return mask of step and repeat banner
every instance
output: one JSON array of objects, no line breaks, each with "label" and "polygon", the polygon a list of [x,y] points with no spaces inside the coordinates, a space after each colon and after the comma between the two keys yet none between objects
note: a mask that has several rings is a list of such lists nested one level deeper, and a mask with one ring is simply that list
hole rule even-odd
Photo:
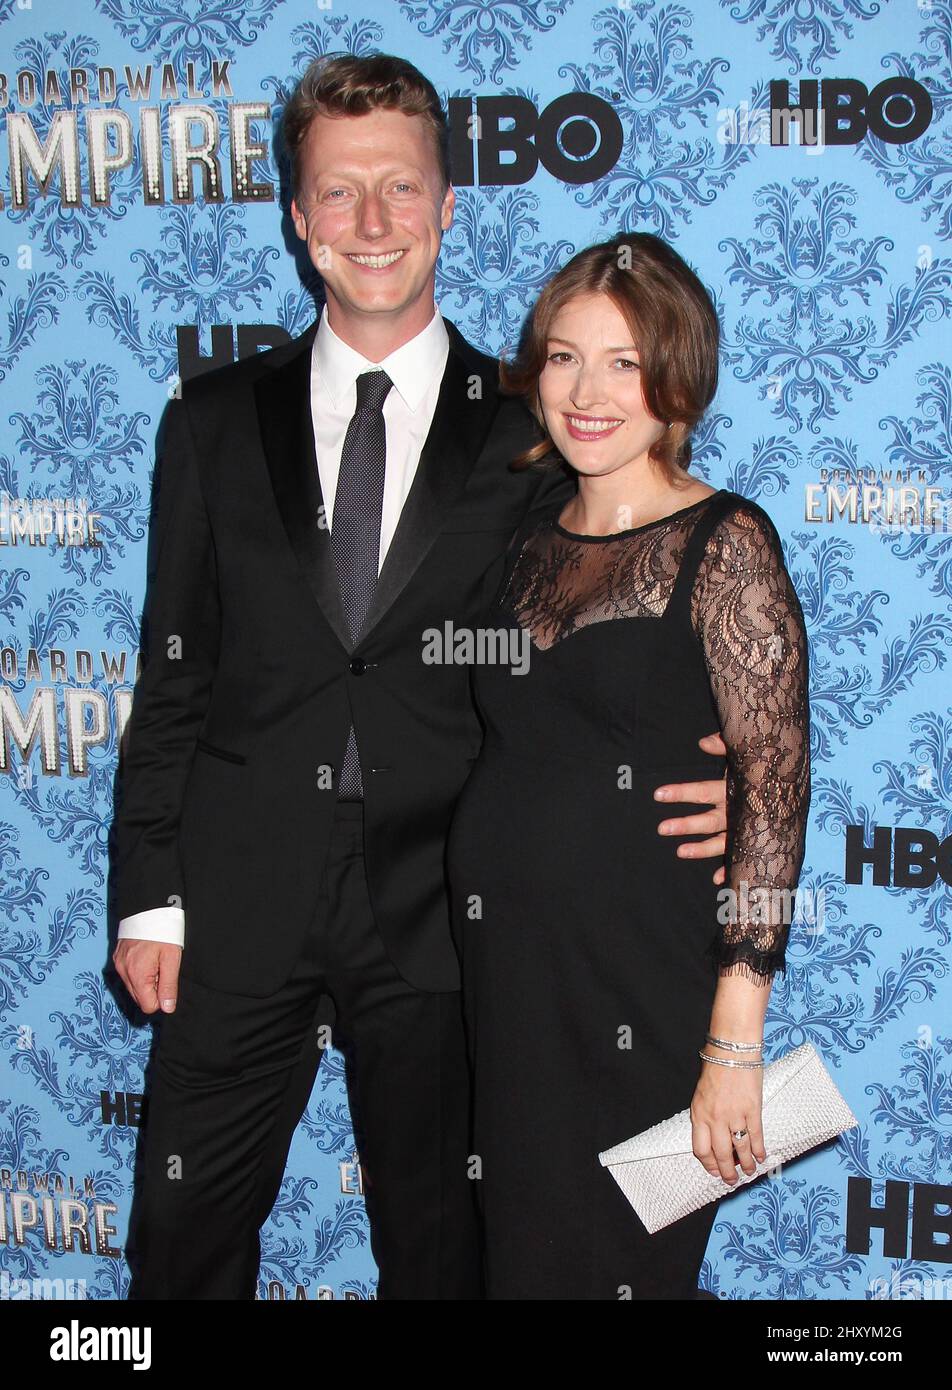
[{"label": "step and repeat banner", "polygon": [[[129,1281],[124,1252],[153,1025],[133,1011],[111,971],[110,835],[119,751],[136,677],[155,434],[165,404],[184,378],[299,335],[317,312],[287,216],[272,137],[290,88],[312,58],[325,53],[387,51],[411,58],[436,84],[452,118],[456,217],[443,245],[436,293],[442,312],[484,351],[510,350],[541,286],[579,248],[629,229],[669,239],[715,294],[723,329],[721,388],[695,443],[695,473],[759,501],[776,522],[810,629],[813,802],[787,974],[775,982],[766,1031],[770,1057],[812,1041],[860,1122],[838,1141],[722,1202],[701,1277],[708,1294],[728,1300],[932,1299],[952,1297],[952,906],[952,473],[952,380],[948,353],[952,282],[952,9],[948,0],[696,0],[685,2],[554,0],[0,0],[0,1289],[3,1298],[123,1298]],[[372,1299],[375,1281],[340,1056],[326,1056],[294,1141],[280,1199],[262,1233],[260,1299]],[[532,1182],[513,1154],[512,1182]]]}]

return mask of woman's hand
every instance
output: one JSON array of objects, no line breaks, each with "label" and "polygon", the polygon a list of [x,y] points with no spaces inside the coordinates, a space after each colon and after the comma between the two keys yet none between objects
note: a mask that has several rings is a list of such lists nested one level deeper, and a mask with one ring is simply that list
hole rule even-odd
[{"label": "woman's hand", "polygon": [[[762,1124],[763,1069],[743,1069],[702,1062],[700,1078],[690,1106],[693,1152],[709,1173],[721,1177],[732,1186],[739,1180],[736,1170],[738,1160],[744,1173],[751,1176],[756,1170],[756,1163],[766,1160]],[[726,1055],[708,1043],[706,1049],[713,1055]],[[733,1132],[747,1130],[745,1137],[733,1139]]]}]

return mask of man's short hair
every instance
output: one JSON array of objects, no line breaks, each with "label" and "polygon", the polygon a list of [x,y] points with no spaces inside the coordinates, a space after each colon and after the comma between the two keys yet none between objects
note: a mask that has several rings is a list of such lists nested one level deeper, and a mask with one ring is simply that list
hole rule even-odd
[{"label": "man's short hair", "polygon": [[297,84],[284,111],[282,123],[283,143],[290,162],[292,193],[298,197],[301,174],[301,154],[308,131],[315,116],[360,116],[376,109],[399,110],[405,114],[422,116],[433,133],[443,189],[450,185],[449,125],[438,94],[430,81],[411,63],[394,55],[374,53],[365,55],[347,54],[322,56],[311,63]]}]

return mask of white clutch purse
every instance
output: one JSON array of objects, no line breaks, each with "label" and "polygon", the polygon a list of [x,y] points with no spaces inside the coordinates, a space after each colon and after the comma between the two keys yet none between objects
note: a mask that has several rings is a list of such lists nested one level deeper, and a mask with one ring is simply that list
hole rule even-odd
[{"label": "white clutch purse", "polygon": [[598,1155],[601,1164],[607,1167],[646,1228],[652,1234],[700,1208],[729,1194],[773,1169],[858,1124],[813,1045],[809,1042],[764,1066],[762,1117],[766,1160],[749,1176],[738,1167],[738,1182],[729,1189],[721,1178],[710,1175],[693,1153],[691,1115],[688,1108]]}]

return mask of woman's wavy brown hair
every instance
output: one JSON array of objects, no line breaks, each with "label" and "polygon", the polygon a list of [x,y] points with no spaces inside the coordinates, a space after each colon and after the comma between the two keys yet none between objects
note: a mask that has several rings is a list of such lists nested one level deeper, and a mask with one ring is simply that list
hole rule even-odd
[{"label": "woman's wavy brown hair", "polygon": [[691,460],[691,434],[714,396],[718,377],[719,323],[710,294],[680,255],[659,237],[649,233],[629,233],[579,251],[544,287],[533,309],[514,360],[500,362],[500,383],[503,393],[523,397],[539,424],[543,438],[512,461],[515,468],[563,462],[544,426],[537,383],[548,358],[548,340],[555,317],[568,302],[582,295],[607,294],[625,319],[639,352],[641,384],[646,407],[654,418],[672,425],[649,450],[649,456],[669,482],[681,479]]}]

